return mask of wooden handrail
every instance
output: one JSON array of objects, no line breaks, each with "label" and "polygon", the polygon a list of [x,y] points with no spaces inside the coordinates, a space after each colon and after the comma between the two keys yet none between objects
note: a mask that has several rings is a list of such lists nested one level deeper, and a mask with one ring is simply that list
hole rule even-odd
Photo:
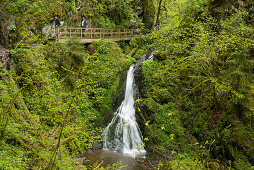
[{"label": "wooden handrail", "polygon": [[132,38],[134,33],[134,29],[120,28],[91,28],[73,27],[58,27],[57,32],[57,38],[60,39],[67,39],[72,37],[81,38],[81,40],[83,40],[87,42],[97,40],[104,39],[114,41],[124,40],[128,40]]}]

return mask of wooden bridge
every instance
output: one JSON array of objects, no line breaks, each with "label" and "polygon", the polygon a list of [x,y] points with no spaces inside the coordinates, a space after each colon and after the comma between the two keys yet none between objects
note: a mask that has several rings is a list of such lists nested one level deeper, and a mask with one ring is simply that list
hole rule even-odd
[{"label": "wooden bridge", "polygon": [[97,41],[102,39],[110,41],[116,41],[129,40],[133,37],[134,33],[134,29],[116,28],[86,28],[86,29],[79,27],[60,27],[58,28],[57,29],[57,39],[58,39],[60,43],[65,43],[68,39],[72,38],[76,38],[81,40],[82,43],[90,43],[94,41]]}]

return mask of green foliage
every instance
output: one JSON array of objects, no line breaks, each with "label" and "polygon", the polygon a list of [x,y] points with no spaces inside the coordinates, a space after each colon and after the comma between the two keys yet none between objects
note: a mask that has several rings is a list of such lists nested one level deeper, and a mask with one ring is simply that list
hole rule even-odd
[{"label": "green foliage", "polygon": [[131,39],[130,44],[132,47],[145,48],[143,47],[148,45],[150,46],[152,42],[152,40],[149,36],[141,35],[136,35]]},{"label": "green foliage", "polygon": [[154,4],[152,0],[144,0],[143,3],[144,3],[143,6],[143,14],[144,12],[143,18],[143,22],[146,29],[148,30],[152,29],[155,12],[155,9]]},{"label": "green foliage", "polygon": [[126,59],[124,54],[123,54],[121,49],[119,48],[117,44],[113,42],[109,42],[102,40],[103,41],[94,42],[91,46],[96,49],[93,55],[87,55],[85,59],[85,68],[84,72],[86,80],[86,89],[89,95],[89,97],[92,101],[94,107],[99,108],[105,111],[109,110],[112,105],[111,100],[112,95],[116,95],[117,89],[119,85],[120,81],[119,77],[122,73],[122,69],[127,69],[130,64]]},{"label": "green foliage", "polygon": [[[153,45],[158,50],[155,56],[156,61],[148,61],[144,63],[143,70],[145,93],[145,97],[143,105],[143,112],[145,112],[145,118],[150,121],[149,126],[152,134],[149,143],[161,145],[167,149],[173,149],[179,152],[190,150],[196,152],[200,152],[196,147],[185,147],[190,142],[192,146],[195,144],[195,137],[200,144],[204,145],[206,141],[214,141],[210,147],[205,145],[209,153],[205,159],[212,157],[218,159],[229,166],[228,161],[230,160],[235,168],[240,169],[250,168],[253,157],[250,152],[253,141],[252,135],[242,132],[253,132],[251,121],[254,119],[250,117],[252,98],[251,88],[253,84],[253,59],[252,55],[253,45],[253,28],[246,24],[246,13],[235,10],[231,10],[227,16],[215,17],[208,7],[205,1],[192,0],[192,1],[179,0],[167,3],[167,10],[163,12],[169,19],[165,20],[166,25],[162,27],[154,35],[155,41]],[[177,115],[174,119],[166,117],[166,113],[173,113]],[[175,134],[174,141],[170,141],[171,134]],[[189,140],[183,140],[186,135]],[[204,157],[199,154],[202,160]]]},{"label": "green foliage", "polygon": [[101,166],[101,164],[104,162],[102,161],[101,163],[97,163],[93,164],[92,168],[93,167],[96,167],[92,169],[105,170],[119,170],[126,167],[126,165],[121,165],[121,163],[123,162],[119,161],[111,165],[109,165],[106,167]]},{"label": "green foliage", "polygon": [[[57,0],[56,1],[50,0],[40,0],[36,1],[32,0],[18,0],[16,1],[6,1],[3,8],[4,10],[0,14],[3,17],[9,17],[15,19],[15,23],[11,28],[11,32],[6,32],[9,36],[10,47],[13,48],[22,40],[22,45],[39,44],[47,42],[48,37],[44,37],[43,33],[50,34],[49,32],[53,32],[54,26],[54,17],[58,15],[65,26],[73,26],[80,27],[80,21],[83,16],[85,16],[88,22],[88,27],[92,28],[96,27],[107,28],[143,28],[142,18],[146,26],[148,23],[150,29],[153,23],[152,19],[154,15],[154,6],[152,0],[146,0],[144,4],[139,0],[138,1],[128,0],[118,0],[114,1],[110,0],[97,1],[93,0],[77,0],[79,1],[71,0],[67,1]],[[4,22],[3,27],[9,30]],[[140,15],[143,11],[146,15]],[[13,26],[15,26],[15,30]]]},{"label": "green foliage", "polygon": [[140,56],[146,54],[148,54],[151,50],[153,48],[152,41],[153,43],[153,39],[149,36],[141,35],[135,35],[130,41],[130,43],[129,43],[132,48],[138,48],[138,49],[134,56],[135,59],[139,59]]},{"label": "green foliage", "polygon": [[[127,68],[129,64],[123,53],[116,43],[102,41],[94,43],[95,53],[90,56],[82,44],[75,41],[71,41],[64,45],[52,43],[34,48],[30,49],[19,49],[15,51],[11,51],[12,57],[12,63],[11,72],[1,69],[0,72],[0,90],[2,95],[0,99],[1,105],[0,112],[1,119],[0,124],[1,158],[0,167],[12,168],[16,167],[21,169],[46,167],[51,168],[73,167],[77,160],[73,157],[92,147],[93,140],[100,140],[102,131],[99,124],[106,114],[112,108],[112,101],[118,90],[123,69]],[[16,157],[12,152],[17,153]]]},{"label": "green foliage", "polygon": [[93,23],[96,27],[101,28],[115,28],[116,26],[116,24],[110,20],[107,16],[99,15],[101,16],[99,16],[94,19],[93,18]]},{"label": "green foliage", "polygon": [[26,169],[29,167],[28,164],[28,160],[25,153],[25,150],[17,146],[8,145],[2,141],[0,141],[0,159],[0,164],[1,168],[5,169],[9,169],[13,167],[15,169]]},{"label": "green foliage", "polygon": [[119,27],[129,27],[134,25],[134,21],[137,21],[135,12],[134,14],[135,6],[135,2],[130,0],[120,0],[114,1],[110,0],[100,1],[94,1],[90,0],[88,1],[80,1],[80,6],[79,13],[91,19],[90,21],[93,26],[98,27],[115,27],[116,25]]},{"label": "green foliage", "polygon": [[152,123],[150,127],[151,131],[148,131],[150,137],[149,141],[155,144],[155,143],[167,149],[176,150],[180,151],[187,147],[188,141],[185,136],[186,136],[185,131],[181,124],[180,113],[174,109],[174,102],[176,102],[178,98],[177,93],[177,89],[176,85],[178,77],[177,73],[169,72],[165,67],[161,66],[159,62],[153,61],[146,61],[143,66],[144,84],[146,89],[149,89],[149,93],[147,93],[147,98],[143,100],[144,109],[149,109],[150,113],[151,112],[147,118],[148,120],[152,120]]},{"label": "green foliage", "polygon": [[[12,29],[13,31],[11,35],[10,40],[13,43],[17,43],[26,35],[27,35],[26,39],[24,41],[27,43],[41,43],[41,41],[45,39],[42,36],[42,29],[45,23],[46,23],[56,15],[63,15],[62,10],[63,12],[63,10],[62,6],[66,3],[60,0],[56,1],[47,1],[43,0],[37,1],[23,0],[19,0],[17,1],[8,3],[8,4],[7,8],[9,12],[4,15],[13,15],[15,18],[15,30]],[[14,44],[12,44],[12,47],[14,47]],[[68,3],[67,1],[66,4]]]},{"label": "green foliage", "polygon": [[[253,71],[253,1],[243,1],[243,7],[235,0],[224,1],[214,0],[183,0],[167,1],[163,0],[160,19],[161,25],[159,29],[147,35],[137,35],[131,40],[130,45],[125,51],[130,51],[129,47],[138,49],[133,58],[124,54],[122,49],[115,42],[100,41],[92,43],[87,49],[76,40],[71,40],[66,44],[49,43],[30,49],[20,49],[11,52],[12,62],[10,71],[0,69],[0,167],[8,169],[38,169],[46,167],[58,169],[75,167],[86,168],[73,157],[91,147],[93,140],[100,140],[102,121],[106,120],[112,108],[121,85],[122,72],[141,55],[150,51],[155,48],[154,61],[146,61],[143,66],[143,99],[138,100],[138,110],[144,117],[144,141],[148,147],[156,148],[160,153],[166,151],[175,159],[160,163],[158,168],[175,169],[211,169],[222,168],[221,164],[238,169],[249,169],[253,163],[253,109],[254,94]],[[152,28],[155,10],[158,6],[159,1],[155,0],[135,1],[130,0],[78,1],[44,1],[16,0],[18,1],[1,1],[6,5],[1,12],[0,16],[15,15],[15,25],[11,25],[10,41],[13,48],[23,37],[27,43],[41,43],[45,40],[42,36],[42,29],[45,23],[51,22],[54,15],[59,15],[69,23],[71,19],[86,16],[90,27],[142,27],[139,17],[143,17],[143,21],[146,28]],[[118,163],[107,169],[120,168]],[[100,168],[100,164],[94,166]]]},{"label": "green foliage", "polygon": [[[192,157],[185,153],[181,154],[178,154],[174,159],[174,160],[168,162],[162,163],[162,161],[159,165],[158,169],[178,169],[182,170],[189,169],[187,170],[195,169],[200,170],[205,169],[205,167],[203,163],[199,161],[192,158]],[[219,168],[218,166],[217,168]]]}]

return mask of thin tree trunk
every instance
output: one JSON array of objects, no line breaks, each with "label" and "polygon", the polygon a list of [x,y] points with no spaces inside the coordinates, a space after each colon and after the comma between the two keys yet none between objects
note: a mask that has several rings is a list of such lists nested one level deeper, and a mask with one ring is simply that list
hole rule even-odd
[{"label": "thin tree trunk", "polygon": [[161,5],[163,0],[160,0],[159,3],[157,14],[156,22],[155,23],[159,22],[159,19],[161,11]]}]

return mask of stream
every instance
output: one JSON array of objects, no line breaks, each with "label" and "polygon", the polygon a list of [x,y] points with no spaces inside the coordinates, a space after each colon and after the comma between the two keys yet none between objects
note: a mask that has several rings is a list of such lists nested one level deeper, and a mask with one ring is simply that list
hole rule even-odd
[{"label": "stream", "polygon": [[[86,160],[89,160],[88,163],[89,164],[93,163],[92,164],[96,163],[101,164],[100,167],[105,167],[105,168],[109,165],[117,164],[120,160],[121,162],[117,167],[121,169],[122,170],[153,170],[155,169],[151,163],[147,160],[146,159],[143,161],[139,161],[132,157],[121,153],[115,152],[108,150],[101,149],[97,150],[90,150],[84,153]],[[91,167],[94,168],[96,167]]]}]

